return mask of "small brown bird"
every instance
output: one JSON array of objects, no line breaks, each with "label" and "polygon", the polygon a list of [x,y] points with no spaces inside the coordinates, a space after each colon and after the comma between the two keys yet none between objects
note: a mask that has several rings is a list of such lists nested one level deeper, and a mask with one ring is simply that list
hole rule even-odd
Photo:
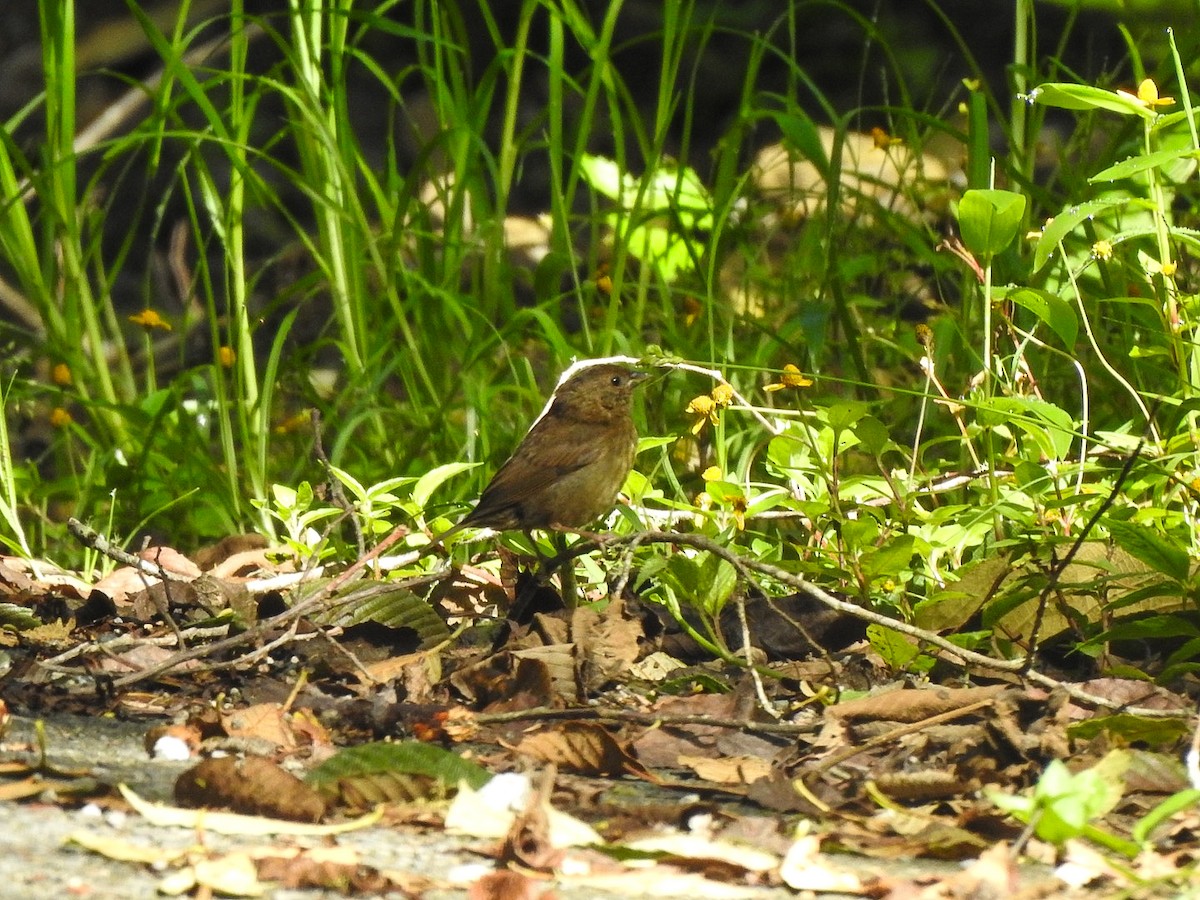
[{"label": "small brown bird", "polygon": [[476,507],[438,540],[467,527],[491,528],[500,531],[582,527],[608,512],[632,467],[637,443],[636,429],[631,416],[632,390],[645,374],[625,365],[605,363],[582,367],[558,387],[542,416],[536,421],[509,460],[500,468],[485,488]]},{"label": "small brown bird", "polygon": [[[638,435],[631,416],[632,390],[646,374],[623,364],[601,363],[582,366],[557,388],[546,409],[533,425],[508,461],[498,470],[484,490],[475,508],[421,552],[422,557],[463,528],[489,528],[501,531],[581,527],[604,515],[612,506],[634,460]],[[325,587],[330,594],[408,532],[400,526]]]}]

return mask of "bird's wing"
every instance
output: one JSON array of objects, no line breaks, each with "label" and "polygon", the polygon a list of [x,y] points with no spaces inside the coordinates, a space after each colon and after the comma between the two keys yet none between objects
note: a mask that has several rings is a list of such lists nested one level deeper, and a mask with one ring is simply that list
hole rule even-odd
[{"label": "bird's wing", "polygon": [[[468,515],[467,519],[479,522],[500,514],[506,510],[518,508],[530,498],[539,494],[550,485],[570,474],[598,462],[607,451],[602,441],[582,440],[577,443],[573,441],[569,453],[561,452],[562,448],[542,445],[547,452],[534,455],[523,453],[521,448],[498,470],[483,492],[477,505]],[[536,427],[526,437],[523,445],[532,439],[536,447],[538,440]]]}]

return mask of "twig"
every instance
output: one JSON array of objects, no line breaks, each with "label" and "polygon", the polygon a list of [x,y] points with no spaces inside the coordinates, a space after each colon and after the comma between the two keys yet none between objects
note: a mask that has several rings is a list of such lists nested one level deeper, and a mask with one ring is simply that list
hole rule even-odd
[{"label": "twig", "polygon": [[823,772],[857,755],[873,748],[896,742],[902,737],[972,714],[994,704],[996,698],[986,698],[956,709],[937,714],[913,723],[906,724],[874,736],[862,742],[840,750],[811,767],[805,769],[803,773],[805,777]]},{"label": "twig", "polygon": [[114,545],[98,532],[73,517],[68,519],[68,530],[84,545],[113,560],[136,569],[142,574],[180,583],[189,583],[195,579],[191,576],[172,572],[128,552]]},{"label": "twig", "polygon": [[652,727],[669,726],[702,725],[750,733],[791,736],[813,733],[820,729],[820,722],[792,724],[773,722],[755,722],[742,719],[731,719],[701,715],[664,715],[626,710],[609,710],[593,708],[565,709],[540,707],[530,709],[498,713],[484,713],[472,717],[473,722],[483,725],[504,724],[514,722],[531,721],[592,720],[643,725]]},{"label": "twig", "polygon": [[1089,534],[1094,530],[1101,517],[1112,507],[1122,486],[1127,479],[1145,444],[1144,437],[1125,461],[1111,489],[1100,505],[1090,517],[1062,559],[1052,566],[1045,585],[1040,595],[1032,628],[1030,632],[1030,644],[1026,657],[1027,669],[1031,666],[1038,644],[1040,631],[1050,594],[1054,591],[1063,574],[1080,550]]}]

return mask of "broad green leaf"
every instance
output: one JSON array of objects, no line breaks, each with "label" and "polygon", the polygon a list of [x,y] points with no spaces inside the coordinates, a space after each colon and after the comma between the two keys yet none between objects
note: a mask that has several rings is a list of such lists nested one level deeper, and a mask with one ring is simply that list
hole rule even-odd
[{"label": "broad green leaf", "polygon": [[1200,633],[1195,625],[1183,616],[1171,615],[1152,615],[1121,620],[1110,628],[1078,645],[1082,649],[1101,646],[1116,641],[1143,641],[1154,642],[1175,641],[1182,637],[1199,638]]},{"label": "broad green leaf", "polygon": [[1048,291],[1027,287],[1021,287],[1016,289],[996,291],[997,296],[1008,300],[1034,314],[1058,336],[1066,349],[1070,350],[1074,348],[1078,332],[1078,318],[1074,307],[1055,294]]},{"label": "broad green leaf", "polygon": [[1008,191],[987,189],[983,190],[968,190],[958,203],[958,219],[963,242],[973,253],[986,260],[1000,253],[1012,243],[1018,233],[1026,206],[1026,199],[1024,195]]},{"label": "broad green leaf", "polygon": [[881,454],[886,450],[894,446],[887,428],[879,419],[873,416],[865,416],[855,425],[854,430],[861,442],[862,450],[875,456]]},{"label": "broad green leaf", "polygon": [[909,638],[891,629],[875,624],[867,626],[867,637],[872,647],[892,670],[914,669],[925,671],[932,667],[934,660],[921,654],[917,645]]},{"label": "broad green leaf", "polygon": [[591,187],[613,200],[622,201],[625,192],[634,189],[634,181],[627,175],[623,177],[615,161],[606,158],[584,153],[578,161],[579,171]]},{"label": "broad green leaf", "polygon": [[1036,442],[1042,454],[1051,459],[1062,459],[1068,454],[1075,437],[1075,424],[1069,413],[1050,403],[1031,397],[999,397],[980,403],[978,408],[980,424],[996,427],[1007,425],[1019,428]]},{"label": "broad green leaf", "polygon": [[1190,728],[1184,720],[1151,718],[1121,713],[1112,715],[1100,715],[1069,725],[1067,729],[1068,736],[1075,740],[1091,741],[1102,735],[1110,736],[1109,744],[1129,746],[1139,742],[1155,747],[1169,747],[1190,733]]},{"label": "broad green leaf", "polygon": [[861,558],[861,565],[865,574],[874,577],[896,577],[898,581],[900,572],[909,568],[915,548],[916,540],[913,535],[904,534],[888,540],[883,546],[864,553]]},{"label": "broad green leaf", "polygon": [[775,113],[773,117],[787,143],[805,159],[814,165],[823,178],[828,179],[830,164],[819,130],[811,118],[796,109],[786,113]]}]

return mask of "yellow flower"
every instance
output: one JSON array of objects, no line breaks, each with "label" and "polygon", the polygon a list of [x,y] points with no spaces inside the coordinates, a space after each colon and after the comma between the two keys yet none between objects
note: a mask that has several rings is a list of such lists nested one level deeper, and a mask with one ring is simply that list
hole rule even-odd
[{"label": "yellow flower", "polygon": [[1092,253],[1094,257],[1100,260],[1107,260],[1111,258],[1113,251],[1113,245],[1108,240],[1098,240],[1092,246]]},{"label": "yellow flower", "polygon": [[723,474],[719,466],[710,466],[701,473],[702,479],[707,482],[721,481],[723,477]]},{"label": "yellow flower", "polygon": [[64,363],[58,363],[52,367],[52,378],[54,383],[62,387],[66,387],[71,385],[73,381],[72,373],[68,365]]},{"label": "yellow flower", "polygon": [[732,512],[736,527],[738,531],[745,531],[745,518],[748,502],[744,496],[735,496],[731,502]]},{"label": "yellow flower", "polygon": [[67,409],[60,407],[55,407],[50,414],[50,423],[57,428],[65,428],[74,422],[73,418]]},{"label": "yellow flower", "polygon": [[870,133],[875,147],[878,149],[884,149],[902,143],[901,138],[891,136],[886,130],[876,126],[872,128]]},{"label": "yellow flower", "polygon": [[1147,78],[1140,83],[1135,94],[1122,90],[1116,90],[1117,95],[1152,110],[1157,107],[1174,105],[1175,101],[1173,98],[1159,96],[1157,85],[1152,79]]},{"label": "yellow flower", "polygon": [[1164,97],[1160,98],[1156,83],[1152,79],[1146,78],[1139,84],[1137,92],[1137,98],[1146,106],[1150,108],[1173,105],[1175,102],[1174,98]]},{"label": "yellow flower", "polygon": [[693,434],[698,434],[702,429],[707,421],[714,425],[718,424],[717,405],[710,395],[699,395],[691,400],[685,411],[698,417],[691,430]]},{"label": "yellow flower", "polygon": [[602,263],[594,275],[594,282],[599,292],[606,296],[611,295],[613,287],[612,279],[609,273],[609,267],[607,263]]},{"label": "yellow flower", "polygon": [[785,365],[782,373],[778,382],[768,384],[763,388],[768,392],[772,392],[787,389],[800,389],[813,385],[812,380],[804,376],[799,368],[790,363]]},{"label": "yellow flower", "polygon": [[236,352],[229,346],[222,345],[218,348],[217,355],[217,362],[224,368],[231,368],[234,364],[236,360]]},{"label": "yellow flower", "polygon": [[719,407],[724,407],[729,405],[732,401],[735,395],[734,389],[728,383],[722,383],[715,386],[711,392],[711,396],[715,404]]},{"label": "yellow flower", "polygon": [[145,308],[142,312],[129,316],[129,321],[149,331],[156,329],[167,331],[171,331],[173,327],[154,310]]},{"label": "yellow flower", "polygon": [[1166,262],[1161,264],[1160,271],[1163,276],[1169,278],[1174,276],[1177,270],[1177,265],[1173,262]]}]

